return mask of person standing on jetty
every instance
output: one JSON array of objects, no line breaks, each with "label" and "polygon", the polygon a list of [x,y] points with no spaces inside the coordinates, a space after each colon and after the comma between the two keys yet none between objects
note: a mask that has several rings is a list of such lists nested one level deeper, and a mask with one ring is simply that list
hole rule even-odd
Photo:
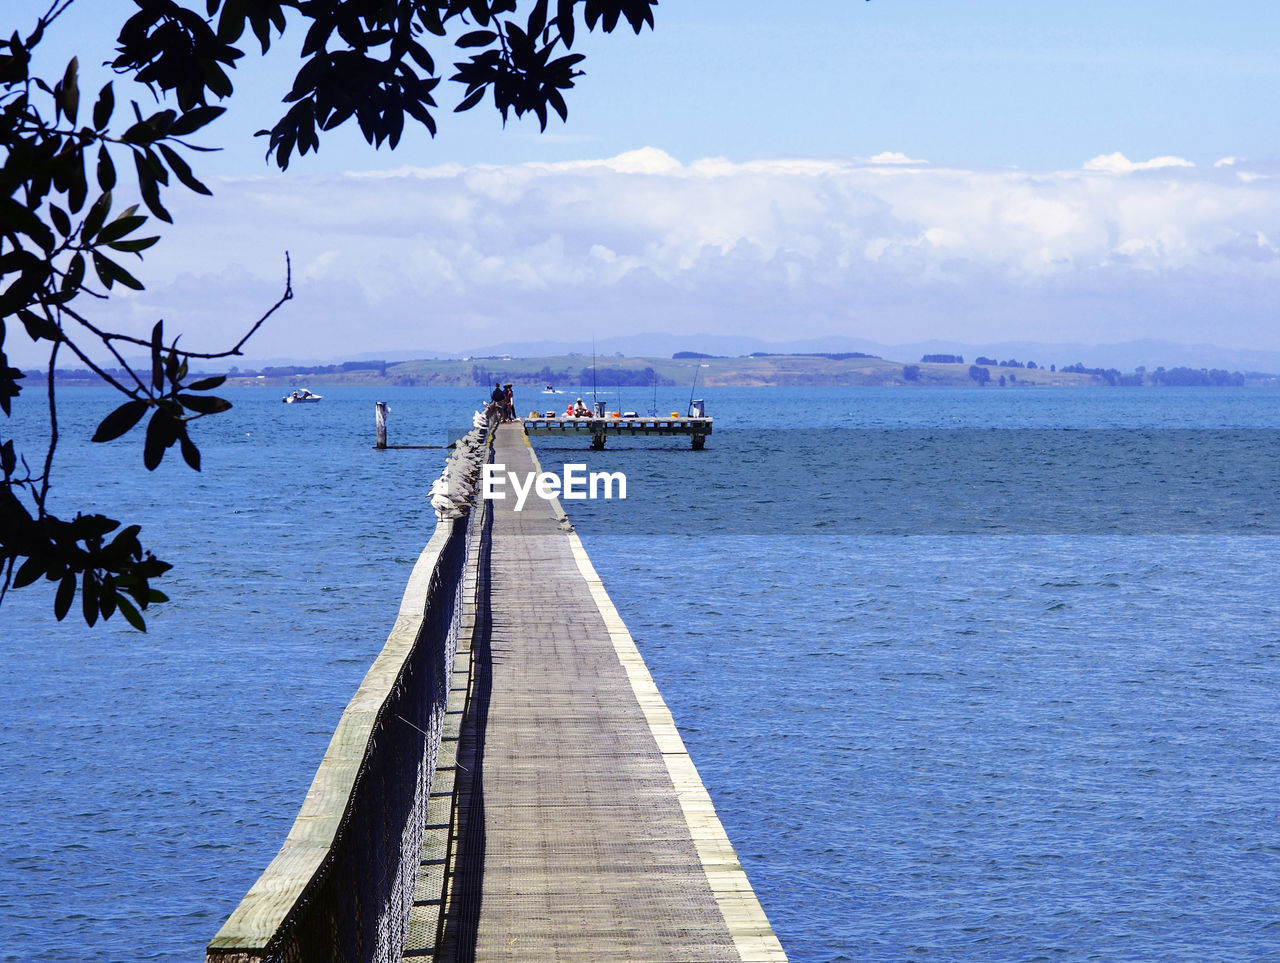
[{"label": "person standing on jetty", "polygon": [[504,416],[504,421],[514,421],[516,417],[513,388],[512,383],[507,383],[503,392]]},{"label": "person standing on jetty", "polygon": [[490,411],[496,412],[496,416],[499,421],[505,420],[506,414],[506,396],[501,384],[495,381],[495,385],[490,397],[490,404],[489,409],[485,412],[487,417]]}]

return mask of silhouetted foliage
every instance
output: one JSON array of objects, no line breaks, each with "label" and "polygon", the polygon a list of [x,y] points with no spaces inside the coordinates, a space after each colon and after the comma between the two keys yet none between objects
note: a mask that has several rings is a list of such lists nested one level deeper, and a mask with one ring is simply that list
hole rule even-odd
[{"label": "silhouetted foliage", "polygon": [[536,371],[509,369],[492,369],[479,365],[473,365],[471,375],[474,384],[489,387],[495,383],[532,384],[543,384],[570,383],[573,377],[569,369],[554,370],[546,365]]},{"label": "silhouetted foliage", "polygon": [[1111,386],[1122,386],[1126,387],[1141,386],[1143,382],[1143,376],[1139,373],[1124,376],[1118,369],[1086,368],[1082,363],[1078,362],[1073,365],[1064,366],[1061,371],[1070,373],[1089,374],[1099,381]]},{"label": "silhouetted foliage", "polygon": [[[47,349],[48,445],[32,466],[12,438],[0,438],[0,597],[43,578],[57,584],[53,613],[62,620],[79,591],[84,618],[90,625],[119,611],[136,628],[146,627],[139,610],[165,599],[149,582],[170,568],[141,545],[138,527],[83,510],[69,521],[55,514],[49,497],[57,442],[56,362],[64,351],[125,398],[98,424],[93,441],[114,441],[145,422],[142,461],[151,470],[176,446],[189,467],[200,470],[200,452],[188,429],[193,421],[229,409],[229,401],[210,394],[225,378],[194,375],[190,362],[238,355],[248,339],[292,294],[286,254],[282,296],[230,347],[209,352],[188,349],[158,320],[147,338],[108,331],[95,324],[85,303],[115,289],[145,287],[127,263],[157,243],[153,221],[172,222],[163,195],[177,186],[209,195],[189,161],[202,148],[189,142],[225,110],[215,103],[234,94],[232,74],[245,53],[235,45],[250,31],[264,54],[286,29],[303,31],[300,66],[283,102],[290,106],[264,136],[268,154],[282,170],[296,154],[318,149],[320,134],[352,120],[373,147],[398,144],[407,120],[435,132],[436,89],[445,75],[428,47],[460,50],[449,78],[462,88],[455,111],[469,110],[489,95],[502,120],[532,112],[545,129],[550,111],[566,119],[564,92],[573,87],[583,55],[571,52],[579,18],[587,30],[652,27],[654,0],[378,0],[135,0],[137,10],[120,26],[113,69],[147,86],[162,107],[147,114],[136,101],[120,110],[112,81],[82,96],[76,58],[56,76],[42,77],[33,69],[37,48],[74,0],[51,0],[48,10],[33,23],[0,30],[0,90],[0,408],[8,419],[25,375],[7,361],[6,335],[24,336]],[[123,353],[145,353],[149,361],[135,369]]]},{"label": "silhouetted foliage", "polygon": [[1243,386],[1246,377],[1239,371],[1231,372],[1219,369],[1193,369],[1186,367],[1177,367],[1167,370],[1162,367],[1148,374],[1153,384],[1161,386]]},{"label": "silhouetted foliage", "polygon": [[919,381],[921,370],[918,365],[907,365],[903,367],[902,375],[904,380],[910,382]]},{"label": "silhouetted foliage", "polygon": [[964,360],[963,355],[945,354],[926,354],[921,358],[921,363],[963,364]]},{"label": "silhouetted foliage", "polygon": [[577,384],[582,385],[595,384],[599,386],[650,387],[656,384],[668,386],[676,383],[669,378],[658,377],[652,367],[641,369],[629,369],[614,367],[598,367],[594,373],[590,367],[579,369]]},{"label": "silhouetted foliage", "polygon": [[820,358],[828,360],[839,361],[855,359],[876,359],[880,356],[859,352],[839,352],[835,353],[809,352],[774,353],[770,352],[753,352],[748,357],[756,358],[787,357]]},{"label": "silhouetted foliage", "polygon": [[991,379],[990,373],[987,368],[976,365],[971,365],[968,370],[968,376],[980,386],[986,385]]},{"label": "silhouetted foliage", "polygon": [[725,356],[716,355],[693,351],[679,351],[672,354],[672,360],[695,359],[709,359],[724,358]]},{"label": "silhouetted foliage", "polygon": [[1029,361],[1025,363],[1012,359],[1000,361],[980,355],[974,362],[979,365],[1012,368],[1036,369],[1036,363]]}]

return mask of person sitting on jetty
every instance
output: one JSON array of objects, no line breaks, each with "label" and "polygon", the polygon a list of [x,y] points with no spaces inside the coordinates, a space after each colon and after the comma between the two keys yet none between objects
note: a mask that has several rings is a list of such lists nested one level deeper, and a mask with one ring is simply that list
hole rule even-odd
[{"label": "person sitting on jetty", "polygon": [[573,406],[573,413],[575,417],[590,417],[590,411],[584,403],[582,399],[578,398]]}]

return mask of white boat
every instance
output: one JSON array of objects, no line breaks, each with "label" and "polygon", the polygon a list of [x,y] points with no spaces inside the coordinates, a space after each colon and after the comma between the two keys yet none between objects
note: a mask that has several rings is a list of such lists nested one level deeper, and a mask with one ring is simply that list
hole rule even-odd
[{"label": "white boat", "polygon": [[304,403],[312,403],[321,401],[323,396],[316,394],[305,388],[300,389],[294,389],[291,394],[286,395],[282,398],[282,402],[287,404]]},{"label": "white boat", "polygon": [[550,384],[547,384],[544,389],[542,393],[545,394],[563,394],[563,391],[557,390]]}]

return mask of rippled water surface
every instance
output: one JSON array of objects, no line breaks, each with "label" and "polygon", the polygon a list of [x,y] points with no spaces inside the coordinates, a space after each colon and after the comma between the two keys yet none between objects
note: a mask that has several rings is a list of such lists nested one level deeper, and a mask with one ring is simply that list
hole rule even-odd
[{"label": "rippled water surface", "polygon": [[[761,900],[792,959],[1268,958],[1280,954],[1280,762],[1280,627],[1274,590],[1280,544],[1266,524],[1280,478],[1272,462],[1280,393],[1260,390],[1076,391],[762,389],[706,392],[718,430],[701,454],[676,440],[615,443],[599,454],[576,442],[537,442],[544,468],[571,461],[628,472],[628,503],[566,503],[673,712]],[[234,411],[199,425],[207,469],[198,477],[176,462],[147,477],[135,447],[81,443],[111,398],[94,390],[68,391],[61,459],[66,505],[89,491],[102,510],[142,522],[158,554],[178,564],[147,634],[50,624],[50,594],[24,589],[0,606],[0,801],[7,833],[0,851],[0,926],[5,960],[174,960],[195,958],[282,842],[342,708],[386,636],[411,565],[435,522],[422,497],[443,460],[440,451],[371,452],[373,393],[332,388],[319,406],[284,406],[266,389],[233,394]],[[868,471],[868,439],[916,444],[920,430],[936,431],[951,459],[961,431],[1007,430],[1021,445],[1036,431],[1090,431],[1108,480],[1134,479],[1107,502],[1142,495],[1107,515],[1074,505],[1078,525],[1024,525],[996,504],[1015,495],[1031,505],[1045,477],[984,450],[980,480],[997,475],[1004,485],[948,483],[974,473],[940,471],[935,495],[896,457]],[[392,442],[439,444],[467,422],[478,392],[405,388],[390,395]],[[1191,524],[1167,533],[1169,500],[1144,467],[1179,456],[1167,429],[1191,430],[1218,447],[1186,449],[1187,473],[1214,480]],[[1161,458],[1132,462],[1134,433],[1156,431]],[[874,505],[874,527],[849,525],[848,501]],[[687,400],[666,391],[658,409],[679,409]]]}]

